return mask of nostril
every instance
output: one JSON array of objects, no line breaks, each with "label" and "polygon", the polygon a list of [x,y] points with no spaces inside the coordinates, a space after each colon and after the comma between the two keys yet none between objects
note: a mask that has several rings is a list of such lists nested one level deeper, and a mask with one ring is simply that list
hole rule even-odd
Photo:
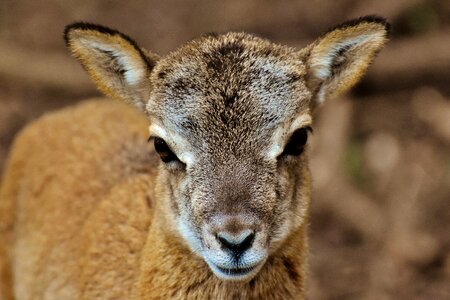
[{"label": "nostril", "polygon": [[221,233],[217,234],[217,238],[218,240],[224,247],[233,252],[237,255],[239,255],[243,252],[249,249],[252,245],[255,237],[254,233],[249,231],[249,232],[244,233],[236,237],[230,235],[226,233]]},{"label": "nostril", "polygon": [[240,243],[239,247],[244,251],[248,249],[252,246],[255,234],[251,233]]}]

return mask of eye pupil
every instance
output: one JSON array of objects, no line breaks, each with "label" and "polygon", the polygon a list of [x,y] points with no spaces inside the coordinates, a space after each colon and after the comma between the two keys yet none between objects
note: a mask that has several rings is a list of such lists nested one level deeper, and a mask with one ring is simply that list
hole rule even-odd
[{"label": "eye pupil", "polygon": [[283,155],[290,155],[297,156],[301,154],[303,152],[305,144],[306,144],[308,136],[308,128],[300,128],[295,131],[292,135],[282,154]]},{"label": "eye pupil", "polygon": [[154,141],[154,146],[162,161],[166,163],[173,161],[178,159],[174,153],[171,150],[167,144],[163,139],[159,138],[155,138]]}]

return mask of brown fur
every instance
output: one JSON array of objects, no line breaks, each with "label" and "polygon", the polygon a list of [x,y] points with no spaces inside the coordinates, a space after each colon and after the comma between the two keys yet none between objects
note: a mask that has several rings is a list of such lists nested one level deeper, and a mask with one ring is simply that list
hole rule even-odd
[{"label": "brown fur", "polygon": [[[22,131],[13,147],[0,193],[0,264],[2,296],[7,299],[64,299],[303,299],[305,288],[307,244],[306,234],[308,221],[311,181],[307,161],[307,151],[298,156],[280,156],[294,129],[310,127],[312,109],[326,98],[346,90],[359,78],[386,39],[386,24],[379,19],[367,18],[334,29],[300,52],[242,33],[202,36],[161,59],[136,45],[133,41],[119,32],[95,25],[75,24],[66,29],[66,39],[68,46],[85,67],[100,89],[109,95],[135,104],[147,116],[116,101],[91,101],[44,117]],[[213,236],[219,232],[238,233],[244,230],[252,230],[256,237],[242,260],[260,259],[257,271],[236,281],[225,280],[212,271],[210,259],[229,259],[228,254]],[[151,134],[163,138],[182,162],[175,161],[157,166],[158,158],[146,142],[148,122],[151,126]]]}]

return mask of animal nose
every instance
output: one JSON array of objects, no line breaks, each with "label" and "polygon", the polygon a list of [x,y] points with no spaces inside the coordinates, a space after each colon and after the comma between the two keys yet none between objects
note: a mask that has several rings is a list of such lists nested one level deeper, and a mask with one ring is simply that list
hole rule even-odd
[{"label": "animal nose", "polygon": [[220,244],[226,249],[232,252],[237,257],[247,250],[252,246],[255,236],[253,232],[249,230],[244,230],[236,234],[231,234],[227,232],[219,232],[216,237]]}]

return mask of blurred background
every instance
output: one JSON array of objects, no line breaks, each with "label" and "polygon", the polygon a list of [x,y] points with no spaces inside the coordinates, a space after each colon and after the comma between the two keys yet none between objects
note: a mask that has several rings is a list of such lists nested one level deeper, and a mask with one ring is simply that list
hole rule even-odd
[{"label": "blurred background", "polygon": [[58,0],[34,1],[0,0],[0,172],[3,168],[8,150],[16,133],[27,123],[43,114],[99,94],[76,61],[70,57],[63,43],[62,32],[65,25],[75,21],[88,21],[119,29],[153,52],[166,54],[183,43],[206,32],[247,31],[283,44],[301,48],[331,26],[362,15],[377,14],[386,17],[394,25],[391,40],[378,57],[361,83],[342,99],[334,99],[318,111],[312,140],[311,167],[314,178],[314,195],[312,204],[309,294],[309,299],[450,299],[450,2],[446,0],[392,0],[362,1],[350,0],[328,1],[323,0],[291,1],[248,0],[210,1],[172,0],[160,1]]}]

